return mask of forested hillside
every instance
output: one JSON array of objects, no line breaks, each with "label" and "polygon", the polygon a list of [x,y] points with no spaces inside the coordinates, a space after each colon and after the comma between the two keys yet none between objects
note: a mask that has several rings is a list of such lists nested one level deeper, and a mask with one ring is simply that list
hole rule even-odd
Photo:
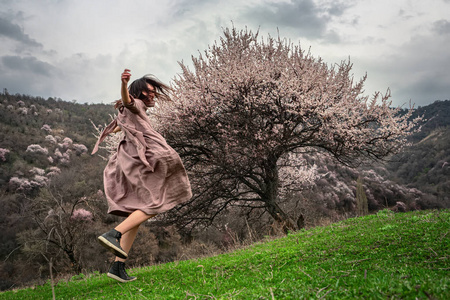
[{"label": "forested hillside", "polygon": [[450,183],[450,100],[445,101],[437,101],[430,105],[423,107],[419,107],[416,112],[415,116],[423,115],[425,119],[420,131],[411,136],[411,146],[407,148],[392,159],[392,163],[388,165],[391,178],[400,183],[411,187],[415,187],[426,193],[432,194],[437,198],[439,202],[449,205]]},{"label": "forested hillside", "polygon": [[[103,194],[102,173],[106,161],[98,155],[91,156],[90,152],[96,140],[94,124],[98,126],[108,123],[115,112],[111,104],[80,104],[51,98],[47,99],[23,95],[9,95],[5,90],[0,96],[0,206],[0,289],[7,289],[29,283],[47,279],[49,274],[48,266],[51,258],[57,277],[69,273],[90,272],[94,270],[105,271],[109,266],[105,259],[108,255],[95,241],[96,236],[111,226],[119,218],[106,215],[106,201]],[[316,165],[318,178],[314,184],[295,193],[283,194],[280,203],[298,223],[298,227],[312,226],[326,222],[331,222],[360,214],[362,194],[367,200],[367,209],[371,212],[387,207],[397,211],[449,207],[450,165],[450,100],[434,103],[416,110],[416,115],[423,115],[426,120],[421,131],[411,136],[411,145],[384,164],[367,164],[358,169],[345,167],[326,155],[304,156],[310,165]],[[135,254],[129,263],[133,265],[144,265],[194,257],[224,250],[246,239],[255,240],[278,232],[277,224],[262,210],[234,207],[222,212],[210,227],[180,228],[167,222],[163,216],[154,221],[166,226],[154,226],[150,223],[142,227],[139,233],[140,243],[131,251]]]}]

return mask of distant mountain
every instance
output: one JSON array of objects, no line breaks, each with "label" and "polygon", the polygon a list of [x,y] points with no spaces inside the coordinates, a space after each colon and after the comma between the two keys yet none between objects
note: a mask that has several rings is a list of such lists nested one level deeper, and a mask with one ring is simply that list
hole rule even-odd
[{"label": "distant mountain", "polygon": [[414,112],[410,118],[415,118],[421,115],[424,119],[422,123],[421,130],[413,135],[410,139],[414,142],[417,142],[423,139],[430,134],[434,130],[440,128],[445,128],[450,126],[450,100],[443,101],[436,101],[430,105],[424,106],[419,106]]},{"label": "distant mountain", "polygon": [[448,207],[450,204],[450,100],[444,101],[437,101],[432,104],[419,108],[414,112],[413,117],[420,116],[424,117],[420,131],[412,135],[410,139],[411,145],[407,147],[400,153],[392,158],[392,162],[386,166],[390,173],[390,177],[399,183],[410,187],[414,187],[426,193],[434,195],[444,205]]}]

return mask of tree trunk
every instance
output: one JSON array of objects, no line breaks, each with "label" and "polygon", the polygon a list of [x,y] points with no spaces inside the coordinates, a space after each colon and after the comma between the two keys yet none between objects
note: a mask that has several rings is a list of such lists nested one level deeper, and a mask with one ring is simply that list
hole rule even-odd
[{"label": "tree trunk", "polygon": [[287,234],[289,230],[295,230],[297,229],[294,222],[292,220],[280,207],[277,202],[278,198],[278,192],[279,180],[278,173],[277,158],[274,156],[268,159],[268,165],[266,168],[266,191],[265,196],[263,200],[265,203],[267,212],[282,226],[283,232]]},{"label": "tree trunk", "polygon": [[274,202],[266,202],[266,208],[268,212],[274,219],[274,220],[280,224],[282,228],[284,233],[287,234],[290,230],[292,231],[297,229],[297,228],[291,218],[281,209],[277,203],[273,201]]},{"label": "tree trunk", "polygon": [[72,250],[66,249],[64,250],[68,257],[71,263],[72,268],[75,273],[76,271],[76,275],[77,274],[81,273],[82,268],[75,258],[74,252]]}]

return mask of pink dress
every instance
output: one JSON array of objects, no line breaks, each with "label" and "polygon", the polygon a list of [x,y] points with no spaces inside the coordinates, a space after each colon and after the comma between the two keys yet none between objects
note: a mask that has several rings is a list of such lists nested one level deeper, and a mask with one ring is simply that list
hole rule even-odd
[{"label": "pink dress", "polygon": [[136,210],[140,210],[147,214],[158,214],[169,210],[178,204],[188,201],[192,196],[189,180],[182,162],[176,151],[170,147],[162,136],[153,129],[146,113],[147,108],[141,100],[132,98],[132,102],[128,105],[119,109],[118,117],[105,128],[96,144],[92,153],[97,152],[99,143],[119,125],[125,136],[118,146],[117,152],[110,158],[104,171],[104,187],[109,207],[108,213],[121,216],[127,216]]}]

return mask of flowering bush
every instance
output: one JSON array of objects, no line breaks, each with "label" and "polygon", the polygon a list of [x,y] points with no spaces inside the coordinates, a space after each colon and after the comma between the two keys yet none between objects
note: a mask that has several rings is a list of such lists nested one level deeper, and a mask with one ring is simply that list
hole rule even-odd
[{"label": "flowering bush", "polygon": [[75,220],[86,221],[91,221],[93,220],[93,216],[91,212],[82,208],[74,210],[72,215],[71,218]]},{"label": "flowering bush", "polygon": [[6,155],[11,152],[10,151],[10,150],[2,148],[0,148],[0,160],[5,161],[6,161]]},{"label": "flowering bush", "polygon": [[24,107],[22,107],[18,109],[19,113],[23,115],[27,115],[28,113],[28,109]]},{"label": "flowering bush", "polygon": [[23,191],[28,191],[34,188],[39,186],[40,185],[36,182],[30,181],[29,179],[16,177],[11,177],[9,183],[9,187],[14,190]]},{"label": "flowering bush", "polygon": [[34,167],[29,171],[29,172],[34,175],[38,175],[42,176],[45,175],[45,170],[40,168]]},{"label": "flowering bush", "polygon": [[44,130],[50,133],[52,132],[52,130],[50,126],[51,125],[45,124],[41,127],[41,130]]},{"label": "flowering bush", "polygon": [[48,153],[48,149],[39,145],[35,144],[33,144],[28,146],[26,152],[35,153],[37,153],[47,155]]},{"label": "flowering bush", "polygon": [[67,137],[66,136],[63,140],[63,143],[70,146],[71,145],[73,144],[73,140]]},{"label": "flowering bush", "polygon": [[59,148],[56,148],[54,152],[55,155],[57,159],[58,159],[62,158],[62,154]]},{"label": "flowering bush", "polygon": [[47,135],[45,138],[45,141],[49,143],[54,144],[56,145],[57,143],[57,141],[55,137],[51,135]]},{"label": "flowering bush", "polygon": [[75,151],[77,155],[84,154],[82,153],[87,153],[88,150],[86,146],[82,144],[73,144],[73,148]]},{"label": "flowering bush", "polygon": [[61,172],[61,170],[57,167],[53,166],[49,168],[48,171],[47,175],[48,177],[52,177],[60,174]]},{"label": "flowering bush", "polygon": [[33,178],[32,183],[40,187],[44,186],[48,184],[49,180],[47,177],[39,175],[35,175]]}]

